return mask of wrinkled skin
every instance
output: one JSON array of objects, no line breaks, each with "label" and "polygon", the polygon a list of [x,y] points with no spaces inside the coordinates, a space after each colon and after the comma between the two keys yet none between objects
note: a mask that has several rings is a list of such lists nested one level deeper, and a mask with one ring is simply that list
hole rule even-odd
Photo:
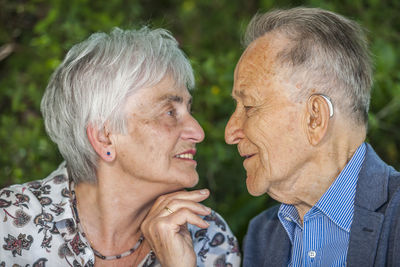
[{"label": "wrinkled skin", "polygon": [[307,139],[302,123],[304,121],[303,114],[305,107],[302,103],[296,103],[290,100],[289,93],[293,86],[288,82],[284,80],[274,61],[277,50],[277,44],[261,38],[251,44],[242,56],[235,70],[235,80],[232,95],[237,103],[235,111],[232,115],[226,127],[225,137],[227,144],[237,144],[240,155],[250,157],[245,159],[243,164],[247,172],[247,177],[246,181],[249,192],[255,196],[267,193],[278,199],[283,197],[280,192],[291,191],[296,184],[299,170],[307,159],[305,146]]},{"label": "wrinkled skin", "polygon": [[[198,122],[191,116],[191,96],[186,88],[177,86],[171,76],[166,76],[160,83],[149,88],[143,88],[128,97],[124,110],[127,120],[127,133],[118,133],[107,130],[100,131],[95,127],[89,126],[87,131],[89,140],[101,159],[97,170],[98,184],[81,183],[76,186],[77,203],[82,224],[93,247],[105,255],[114,255],[128,250],[134,245],[142,234],[146,238],[136,252],[125,258],[106,262],[96,257],[95,266],[128,266],[137,265],[152,249],[163,266],[180,267],[196,266],[196,256],[193,249],[191,237],[186,228],[187,222],[204,229],[209,225],[198,216],[210,214],[210,209],[199,203],[209,196],[209,190],[188,192],[183,189],[197,185],[198,177],[194,155],[196,151],[196,144],[204,140],[204,133]],[[172,214],[165,209],[167,205],[173,212]]]},{"label": "wrinkled skin", "polygon": [[[256,196],[266,193],[279,202],[296,206],[301,220],[306,212],[316,203],[329,187],[354,153],[357,148],[365,139],[365,126],[356,124],[348,116],[335,106],[335,116],[330,118],[328,104],[320,94],[319,87],[304,89],[301,83],[296,83],[290,79],[291,69],[278,63],[277,54],[290,46],[290,41],[281,33],[270,32],[250,43],[235,68],[234,84],[232,96],[236,102],[236,108],[225,129],[225,141],[229,144],[236,144],[239,152],[244,159],[243,165],[247,173],[246,182],[249,193]],[[309,90],[301,92],[304,98],[298,96],[299,90]]]}]

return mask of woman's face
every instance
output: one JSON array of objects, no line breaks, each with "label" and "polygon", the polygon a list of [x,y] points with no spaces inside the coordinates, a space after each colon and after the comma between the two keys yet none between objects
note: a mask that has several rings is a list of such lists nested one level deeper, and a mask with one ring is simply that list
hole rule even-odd
[{"label": "woman's face", "polygon": [[171,77],[166,76],[161,82],[152,87],[141,89],[128,98],[125,109],[128,131],[126,135],[112,135],[116,151],[116,163],[123,173],[135,178],[151,183],[164,184],[175,189],[192,187],[198,183],[198,177],[194,156],[196,152],[196,144],[204,140],[204,131],[190,113],[191,105],[191,96],[185,87],[177,87]]}]

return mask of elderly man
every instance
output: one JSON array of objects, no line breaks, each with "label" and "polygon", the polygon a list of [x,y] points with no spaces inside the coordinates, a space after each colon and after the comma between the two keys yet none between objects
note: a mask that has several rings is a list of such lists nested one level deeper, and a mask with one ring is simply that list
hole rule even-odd
[{"label": "elderly man", "polygon": [[232,95],[236,103],[236,108],[226,127],[225,136],[227,144],[237,144],[240,155],[245,158],[243,164],[247,172],[246,184],[250,194],[257,196],[265,193],[283,204],[264,211],[251,221],[244,243],[244,266],[400,266],[400,174],[381,160],[370,145],[365,143],[372,76],[371,65],[365,38],[361,29],[356,23],[332,12],[313,8],[295,8],[287,10],[277,10],[255,16],[249,24],[246,34],[246,49],[236,67]]}]

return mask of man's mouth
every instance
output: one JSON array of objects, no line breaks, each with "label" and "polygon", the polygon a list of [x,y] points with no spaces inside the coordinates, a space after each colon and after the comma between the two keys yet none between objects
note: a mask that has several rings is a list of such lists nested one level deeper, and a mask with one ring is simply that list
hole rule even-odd
[{"label": "man's mouth", "polygon": [[255,154],[247,154],[243,155],[240,155],[246,159],[253,157]]}]

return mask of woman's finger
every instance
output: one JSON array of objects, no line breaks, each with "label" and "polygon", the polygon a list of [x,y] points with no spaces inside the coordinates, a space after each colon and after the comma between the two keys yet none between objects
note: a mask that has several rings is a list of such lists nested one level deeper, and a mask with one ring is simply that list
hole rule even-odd
[{"label": "woman's finger", "polygon": [[208,189],[202,189],[198,190],[188,191],[184,190],[175,192],[159,196],[154,205],[159,205],[164,202],[168,202],[173,199],[189,200],[193,201],[198,202],[202,201],[209,197],[209,193],[210,193]]},{"label": "woman's finger", "polygon": [[170,205],[169,205],[172,201],[179,200],[196,202],[200,202],[208,198],[209,194],[209,190],[207,189],[201,189],[203,190],[185,191],[180,191],[160,196],[153,205],[150,211],[150,213],[155,213],[159,214],[163,212],[165,208],[165,207],[169,207],[171,209]]},{"label": "woman's finger", "polygon": [[167,216],[176,212],[184,208],[191,210],[194,213],[200,215],[206,215],[210,213],[211,209],[199,203],[187,200],[181,200],[173,199],[168,204],[167,202],[165,206],[158,215],[163,216]]},{"label": "woman's finger", "polygon": [[184,225],[187,223],[194,225],[200,228],[206,228],[210,225],[209,224],[196,214],[194,214],[191,210],[184,208],[182,208],[172,214],[171,214],[163,219],[167,222],[165,223],[171,224],[172,228],[176,231],[174,232],[179,232],[180,230],[180,226]]},{"label": "woman's finger", "polygon": [[152,236],[154,235],[158,238],[163,236],[169,238],[173,238],[173,235],[180,232],[182,226],[184,226],[188,223],[196,226],[200,228],[206,228],[210,225],[190,210],[185,208],[183,208],[167,216],[162,217],[158,217],[154,219],[148,221],[144,224],[142,224],[143,228],[143,232],[148,234]]}]

